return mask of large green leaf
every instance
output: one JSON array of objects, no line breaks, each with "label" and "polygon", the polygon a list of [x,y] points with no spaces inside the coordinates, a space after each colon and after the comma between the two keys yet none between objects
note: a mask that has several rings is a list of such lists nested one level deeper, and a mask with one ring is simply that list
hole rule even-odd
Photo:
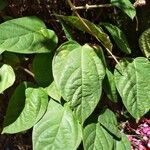
[{"label": "large green leaf", "polygon": [[93,123],[91,124],[86,126],[84,130],[83,131],[83,140],[84,150],[111,150],[113,149],[114,141],[113,137],[101,126],[100,125],[99,123]]},{"label": "large green leaf", "polygon": [[56,85],[61,92],[61,94],[64,99],[65,100],[69,102],[72,108],[74,108],[75,112],[75,113],[81,122],[83,123],[88,116],[92,113],[100,99],[102,88],[102,81],[105,75],[105,70],[102,62],[95,52],[93,48],[86,44],[83,46],[81,46],[75,42],[71,41],[64,44],[60,47],[59,47],[53,60],[53,72],[54,78]]},{"label": "large green leaf", "polygon": [[99,116],[98,120],[101,125],[111,133],[117,137],[120,138],[121,137],[120,132],[117,126],[118,126],[117,121],[117,119],[115,115],[111,110],[107,109]]},{"label": "large green leaf", "polygon": [[66,37],[70,42],[70,40],[74,40],[73,34],[70,27],[64,20],[60,20],[60,22],[64,31]]},{"label": "large green leaf", "polygon": [[33,71],[35,76],[35,80],[37,81],[40,86],[45,87],[51,84],[53,80],[52,73],[52,54],[37,54],[34,59],[33,62]]},{"label": "large green leaf", "polygon": [[49,52],[55,48],[57,43],[57,38],[54,32],[50,30],[47,30],[45,24],[39,19],[35,17],[22,17],[24,18],[19,18],[7,21],[1,24],[0,25],[0,53],[1,53],[6,50],[6,51],[10,51],[12,52],[29,54],[32,53],[40,53]]},{"label": "large green leaf", "polygon": [[53,81],[49,86],[45,88],[45,90],[49,96],[55,100],[57,100],[59,103],[61,100],[61,96],[60,92],[56,86],[55,82]]},{"label": "large green leaf", "polygon": [[[41,88],[33,89],[35,88],[27,88],[25,92],[26,99],[24,107],[21,112],[18,116],[14,122],[9,122],[9,120],[12,114],[11,114],[12,112],[10,111],[13,111],[13,115],[15,113],[14,110],[16,106],[15,107],[16,102],[13,100],[17,100],[15,99],[20,97],[20,96],[20,93],[16,93],[15,92],[15,96],[11,99],[13,101],[9,103],[13,104],[11,106],[10,104],[11,110],[8,109],[8,111],[6,115],[6,120],[5,118],[3,133],[16,133],[29,129],[42,117],[45,112],[47,108],[48,102],[48,97],[44,90]],[[11,124],[7,124],[8,122]],[[17,94],[19,94],[19,95],[16,95]],[[24,88],[23,86],[22,88]],[[20,88],[19,90],[21,90]],[[12,108],[13,107],[13,110]]]},{"label": "large green leaf", "polygon": [[142,34],[139,39],[139,45],[142,51],[148,59],[149,57],[150,59],[150,28],[148,29],[142,33]]},{"label": "large green leaf", "polygon": [[4,125],[2,126],[6,127],[4,126],[8,126],[14,122],[15,122],[15,121],[18,117],[22,111],[24,107],[25,103],[25,90],[29,87],[33,87],[33,84],[26,82],[22,82],[22,83],[18,85],[10,99],[9,102],[7,109],[6,115],[4,121]]},{"label": "large green leaf", "polygon": [[11,86],[12,86],[15,81],[15,74],[12,67],[8,65],[5,64],[1,66],[0,69],[0,93],[1,93],[5,90]]},{"label": "large green leaf", "polygon": [[136,13],[136,9],[135,9],[130,1],[131,0],[111,0],[112,5],[118,7],[119,8],[125,13],[132,19],[135,17]]},{"label": "large green leaf", "polygon": [[131,53],[131,49],[130,48],[127,40],[123,32],[118,27],[108,23],[105,23],[103,24],[104,26],[110,33],[115,42],[122,52],[123,51],[125,53],[130,54]]},{"label": "large green leaf", "polygon": [[73,26],[80,30],[88,33],[92,35],[101,41],[102,45],[105,45],[103,46],[111,51],[112,49],[112,44],[110,40],[108,35],[102,31],[104,30],[101,29],[101,27],[99,27],[93,23],[85,19],[76,17],[77,16],[69,16],[57,15],[57,17],[61,20],[65,21],[65,23],[67,23],[71,26]]},{"label": "large green leaf", "polygon": [[116,143],[115,150],[131,150],[131,144],[128,139],[126,135],[122,133],[121,136],[121,140],[120,141],[116,140]]},{"label": "large green leaf", "polygon": [[52,100],[50,100],[47,111],[41,120],[34,126],[33,131],[33,150],[76,150],[79,145],[81,141],[81,127],[76,119],[73,114],[69,107],[65,106],[66,107],[63,107],[59,104]]},{"label": "large green leaf", "polygon": [[[133,60],[129,60],[125,59],[120,62],[120,65],[117,65],[114,73],[116,85],[125,106],[131,115],[138,120],[141,117],[149,111],[150,107],[150,63],[147,58],[138,57],[140,58],[136,58]],[[120,66],[121,64],[121,68]]]}]

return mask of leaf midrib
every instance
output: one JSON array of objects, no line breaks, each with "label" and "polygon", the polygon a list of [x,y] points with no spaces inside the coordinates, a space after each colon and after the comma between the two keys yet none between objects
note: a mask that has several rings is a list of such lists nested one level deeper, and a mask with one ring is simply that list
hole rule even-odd
[{"label": "leaf midrib", "polygon": [[[0,41],[6,41],[8,40],[24,37],[22,36],[27,36],[29,34],[38,34],[39,31],[39,33],[39,34],[45,37],[42,33],[40,33],[41,32],[44,30],[46,30],[46,28],[41,28],[40,30],[34,31],[30,31],[32,32],[22,34],[18,36],[14,36],[13,38],[13,36],[9,38],[5,39],[0,39]],[[4,43],[5,42],[3,42],[3,43]]]}]

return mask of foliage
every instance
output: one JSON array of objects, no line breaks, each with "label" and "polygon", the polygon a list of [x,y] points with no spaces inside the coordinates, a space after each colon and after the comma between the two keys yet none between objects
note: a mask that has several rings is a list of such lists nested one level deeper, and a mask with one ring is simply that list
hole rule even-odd
[{"label": "foliage", "polygon": [[[32,135],[33,143],[33,150],[60,150],[64,149],[69,150],[76,150],[79,146],[87,150],[127,150],[131,149],[131,145],[126,135],[121,132],[121,125],[120,116],[134,118],[137,122],[150,111],[150,68],[149,55],[150,43],[149,39],[150,29],[146,30],[141,36],[139,40],[139,44],[144,56],[134,58],[130,55],[119,59],[113,53],[113,45],[116,45],[123,54],[131,54],[132,50],[129,45],[128,40],[122,30],[115,25],[108,23],[103,23],[95,24],[87,19],[81,18],[75,10],[76,16],[65,16],[55,14],[56,18],[60,20],[68,40],[57,47],[58,39],[54,31],[47,28],[43,21],[36,17],[31,16],[13,19],[0,24],[0,52],[3,60],[0,69],[0,93],[6,93],[9,87],[15,89],[10,99],[3,125],[2,134],[6,133],[11,134],[23,132],[33,127]],[[112,6],[118,7],[132,19],[136,16],[136,12],[130,1],[120,0],[122,1],[111,0]],[[94,37],[98,44],[92,43],[86,43],[82,45],[75,39],[72,33],[72,27],[87,33]],[[30,79],[20,83],[16,80],[18,76],[17,72],[20,67],[22,69],[31,76]],[[110,102],[114,105],[121,105],[121,110],[114,110],[104,103]],[[34,57],[26,69],[22,64],[27,62],[29,56]],[[115,67],[109,63],[109,56],[115,61]],[[108,96],[103,100],[106,95]]]}]

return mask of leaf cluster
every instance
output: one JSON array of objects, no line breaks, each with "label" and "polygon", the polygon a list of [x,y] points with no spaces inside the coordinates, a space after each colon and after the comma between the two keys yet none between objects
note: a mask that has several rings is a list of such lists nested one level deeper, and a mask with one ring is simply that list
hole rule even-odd
[{"label": "leaf cluster", "polygon": [[[123,113],[125,118],[126,111],[138,122],[143,116],[149,112],[150,108],[150,64],[149,60],[150,52],[150,42],[149,37],[150,33],[149,29],[144,32],[139,39],[139,44],[144,56],[135,58],[131,58],[124,57],[119,60],[113,53],[113,42],[115,42],[119,50],[127,55],[133,52],[129,45],[128,40],[122,30],[115,25],[108,23],[95,24],[79,16],[65,16],[55,14],[56,18],[61,22],[67,41],[58,46],[58,38],[54,31],[47,28],[43,21],[36,17],[23,17],[6,21],[0,25],[0,53],[2,58],[0,70],[0,93],[3,94],[10,90],[8,88],[17,86],[10,98],[6,114],[3,125],[2,134],[11,134],[23,132],[33,127],[32,136],[33,150],[77,150],[82,141],[83,150],[130,150],[131,146],[126,135],[122,133],[120,128],[121,122],[118,122],[119,114]],[[86,43],[82,45],[75,41],[70,26],[72,26],[95,37],[99,45]],[[112,7],[118,7],[132,19],[136,16],[136,11],[130,1],[126,0],[116,1],[118,0],[111,0]],[[113,111],[102,102],[105,94],[112,104],[122,104],[121,108],[121,112]],[[31,76],[29,80],[22,81],[18,83],[17,80],[18,75],[17,72],[20,67]],[[24,68],[21,63],[26,63],[30,56],[35,58],[29,63],[30,67]],[[115,68],[111,68],[108,62],[110,56],[115,62]],[[96,113],[97,109],[100,112]]]}]

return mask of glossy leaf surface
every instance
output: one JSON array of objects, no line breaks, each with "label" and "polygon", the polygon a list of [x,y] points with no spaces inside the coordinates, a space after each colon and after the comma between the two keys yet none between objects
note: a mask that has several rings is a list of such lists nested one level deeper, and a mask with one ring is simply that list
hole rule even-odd
[{"label": "glossy leaf surface", "polygon": [[130,54],[131,53],[131,49],[130,48],[127,40],[125,35],[122,31],[122,29],[121,31],[118,27],[108,23],[104,23],[104,26],[110,33],[115,42],[122,52],[123,51],[125,53]]},{"label": "glossy leaf surface", "polygon": [[7,21],[1,24],[0,25],[0,53],[2,53],[4,51],[9,51],[19,53],[29,54],[34,53],[40,53],[51,52],[56,46],[57,42],[57,38],[55,34],[52,30],[47,30],[45,25],[41,20],[36,17],[22,17],[24,18],[19,18]]},{"label": "glossy leaf surface", "polygon": [[111,110],[107,109],[101,114],[100,115],[98,119],[99,123],[104,127],[105,127],[106,131],[107,130],[118,138],[120,138],[121,137],[120,132],[117,126],[118,126],[117,121],[117,119],[115,115]]},{"label": "glossy leaf surface", "polygon": [[[17,97],[18,98],[19,98],[24,94],[19,92],[21,91],[22,93],[24,90],[24,86],[19,88],[23,88],[23,91],[22,89],[18,89],[18,90],[12,98],[9,106],[8,111],[6,115],[6,120],[5,118],[3,133],[17,133],[29,129],[42,117],[45,112],[47,108],[48,102],[48,97],[44,90],[41,88],[36,89],[32,88],[27,88],[25,92],[25,96],[26,98],[24,107],[21,111],[17,118],[15,115],[16,121],[15,119],[13,123],[12,121],[11,124],[9,119],[13,119],[11,118],[10,118],[13,114],[16,115],[14,112],[18,110],[13,110],[14,107],[15,109],[15,104],[19,105],[21,104],[17,104],[15,100],[17,99],[17,103],[18,101]],[[23,103],[22,101],[21,103]]]},{"label": "glossy leaf surface", "polygon": [[83,140],[84,150],[111,150],[113,149],[114,141],[113,137],[101,126],[100,125],[99,123],[95,124],[97,123],[93,123],[85,127],[85,129],[83,131]]},{"label": "glossy leaf surface", "polygon": [[103,31],[101,28],[102,27],[99,27],[93,23],[85,19],[76,17],[77,16],[67,16],[57,15],[57,17],[61,20],[65,21],[65,23],[67,23],[71,26],[73,26],[80,30],[88,33],[92,35],[101,41],[102,45],[105,45],[103,46],[111,51],[112,49],[112,44],[110,40],[108,35],[104,32]]},{"label": "glossy leaf surface", "polygon": [[46,87],[45,90],[49,96],[55,100],[57,100],[59,103],[61,100],[61,96],[60,92],[56,86],[55,82],[54,81],[49,85],[51,86]]},{"label": "glossy leaf surface", "polygon": [[56,85],[61,92],[61,94],[64,99],[65,100],[70,103],[71,107],[74,108],[76,114],[80,121],[81,122],[83,123],[88,116],[92,113],[100,99],[102,88],[102,81],[105,75],[105,70],[103,66],[103,64],[101,60],[94,51],[94,49],[88,45],[81,46],[75,42],[71,41],[64,44],[60,47],[59,47],[53,60],[53,72],[54,78]]},{"label": "glossy leaf surface", "polygon": [[122,132],[121,139],[120,141],[116,140],[116,146],[115,150],[131,150],[131,144],[128,139],[128,137],[124,134]]},{"label": "glossy leaf surface", "polygon": [[12,67],[6,64],[5,64],[1,66],[0,69],[0,93],[1,93],[11,86],[12,86],[15,81],[15,74]]},{"label": "glossy leaf surface", "polygon": [[135,9],[130,1],[131,0],[111,0],[112,5],[118,7],[119,8],[125,13],[132,19],[135,17],[136,13],[136,9]]},{"label": "glossy leaf surface", "polygon": [[72,112],[67,106],[63,107],[59,104],[52,100],[50,100],[47,111],[41,120],[34,126],[33,131],[33,150],[76,150],[79,145],[81,141],[81,127],[78,122],[76,118],[74,116]]},{"label": "glossy leaf surface", "polygon": [[149,111],[150,107],[150,63],[148,59],[142,57],[138,57],[133,60],[129,60],[125,59],[120,62],[121,68],[117,65],[114,73],[116,85],[121,97],[122,97],[122,100],[125,106],[131,115],[138,120],[141,117]]},{"label": "glossy leaf surface", "polygon": [[139,45],[143,53],[144,53],[147,58],[150,58],[150,29],[146,29],[148,30],[144,31],[140,37],[139,41]]}]

